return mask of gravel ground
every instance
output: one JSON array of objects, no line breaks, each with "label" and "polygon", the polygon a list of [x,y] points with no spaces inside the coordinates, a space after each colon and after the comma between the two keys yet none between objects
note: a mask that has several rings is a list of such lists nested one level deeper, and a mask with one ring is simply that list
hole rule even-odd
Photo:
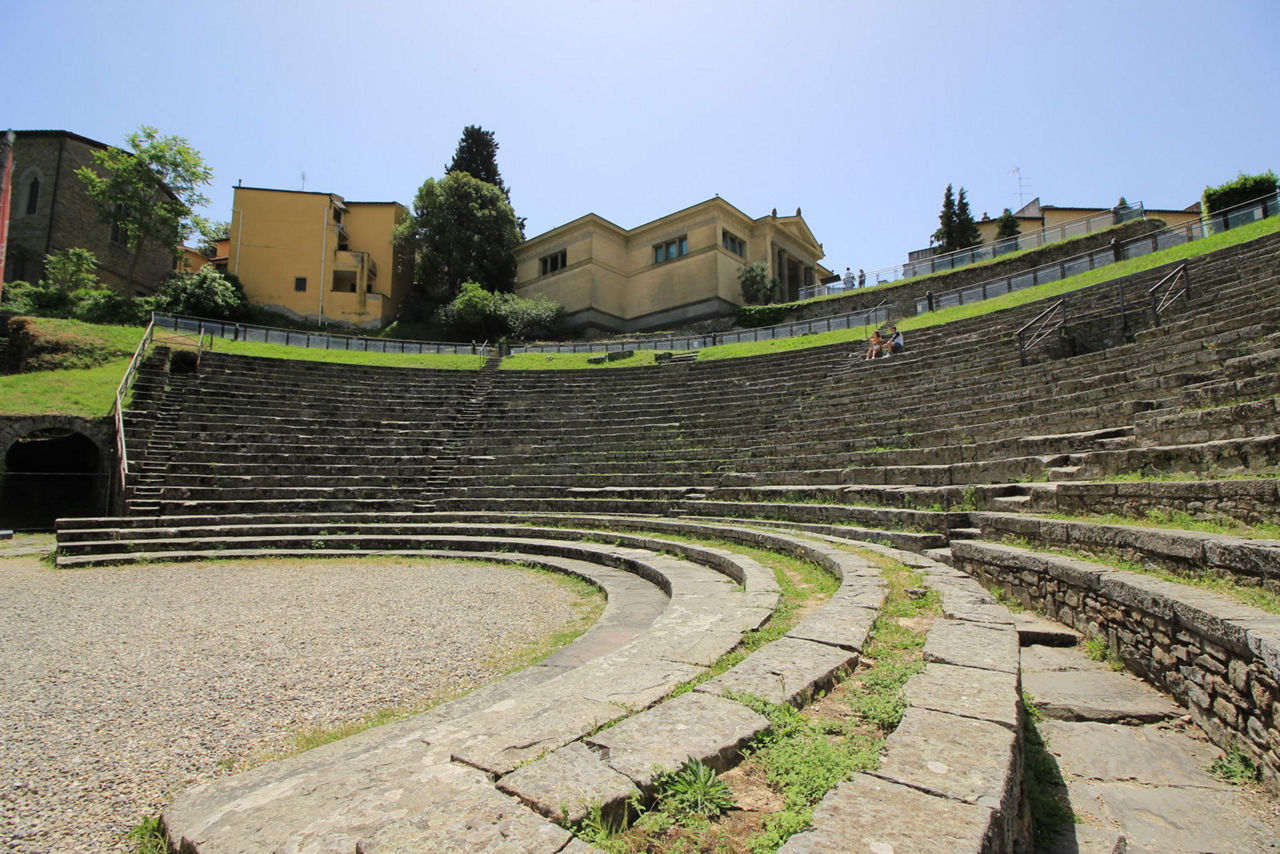
[{"label": "gravel ground", "polygon": [[476,684],[496,674],[493,659],[566,626],[578,615],[578,593],[543,575],[498,567],[427,560],[235,561],[58,571],[29,557],[0,552],[0,850],[16,852],[97,852],[130,850],[121,837],[189,785],[218,776],[238,760],[287,746],[297,730],[355,720],[374,710],[409,705]]}]

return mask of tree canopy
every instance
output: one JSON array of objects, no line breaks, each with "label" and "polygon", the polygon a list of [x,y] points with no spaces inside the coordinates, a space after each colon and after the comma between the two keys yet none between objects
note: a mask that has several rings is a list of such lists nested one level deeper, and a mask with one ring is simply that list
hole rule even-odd
[{"label": "tree canopy", "polygon": [[464,171],[452,171],[441,180],[429,179],[422,184],[415,197],[412,215],[397,227],[396,243],[410,251],[414,259],[414,294],[419,315],[425,315],[434,306],[450,301],[457,296],[463,282],[474,281],[491,293],[512,291],[515,283],[515,247],[523,240],[514,213],[501,189]]},{"label": "tree canopy", "polygon": [[[485,130],[477,125],[468,125],[464,129],[454,154],[452,162],[445,167],[445,174],[457,171],[467,172],[473,177],[491,184],[499,188],[510,205],[510,191],[502,179],[496,159],[499,144],[496,140],[494,132]],[[517,216],[517,224],[523,237],[525,219]]]},{"label": "tree canopy", "polygon": [[1014,237],[1020,234],[1020,224],[1016,216],[1011,212],[1010,208],[1006,207],[997,221],[997,231],[995,236],[997,240],[1005,239],[1010,237]]},{"label": "tree canopy", "polygon": [[76,170],[103,221],[119,228],[133,253],[128,276],[131,287],[136,285],[135,274],[143,245],[151,243],[176,253],[186,238],[196,230],[199,220],[193,209],[209,203],[200,190],[211,182],[212,174],[199,152],[180,136],[161,136],[156,128],[144,125],[126,138],[130,151],[113,148],[92,152],[97,169],[86,166]]},{"label": "tree canopy", "polygon": [[948,183],[944,196],[943,205],[939,218],[940,225],[933,235],[933,242],[941,253],[957,251],[981,244],[981,234],[970,210],[964,186],[960,188],[957,201],[952,185]]}]

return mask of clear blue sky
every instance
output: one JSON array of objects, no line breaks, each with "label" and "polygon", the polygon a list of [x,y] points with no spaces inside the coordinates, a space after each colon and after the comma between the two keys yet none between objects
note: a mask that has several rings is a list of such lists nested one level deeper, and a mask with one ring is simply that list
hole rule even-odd
[{"label": "clear blue sky", "polygon": [[0,122],[17,129],[64,129],[117,145],[142,123],[190,140],[215,171],[208,216],[229,220],[233,184],[300,189],[332,191],[352,200],[410,201],[424,178],[439,177],[467,123],[496,132],[500,168],[530,237],[591,211],[629,228],[718,194],[752,216],[802,209],[834,269],[887,267],[929,242],[947,182],[965,186],[976,216],[1020,206],[1014,168],[1020,168],[1027,196],[1060,206],[1110,206],[1122,195],[1151,207],[1181,208],[1195,201],[1205,185],[1280,166],[1280,4],[1277,0],[1028,2],[883,0],[876,2],[611,0],[433,3],[352,0],[92,3],[81,0],[0,0],[4,24],[0,38],[7,78]]}]

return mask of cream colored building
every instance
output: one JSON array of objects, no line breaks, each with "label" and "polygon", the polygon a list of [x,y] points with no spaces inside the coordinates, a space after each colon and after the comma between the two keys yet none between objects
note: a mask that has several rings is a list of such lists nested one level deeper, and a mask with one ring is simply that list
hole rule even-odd
[{"label": "cream colored building", "polygon": [[763,261],[780,286],[782,300],[796,299],[801,288],[830,273],[819,264],[824,252],[798,210],[794,216],[769,215],[753,219],[718,196],[629,230],[591,213],[528,240],[517,247],[517,294],[523,297],[545,296],[565,306],[568,326],[615,332],[665,328],[732,313],[743,301],[737,272],[746,264]]},{"label": "cream colored building", "polygon": [[372,329],[385,326],[395,318],[412,284],[411,266],[399,260],[393,241],[394,227],[407,216],[407,208],[395,202],[348,202],[336,194],[243,187],[235,187],[226,269],[240,278],[249,302],[300,320]]},{"label": "cream colored building", "polygon": [[[1030,235],[1041,230],[1050,232],[1050,239],[1062,239],[1058,232],[1070,236],[1101,230],[1116,223],[1120,218],[1116,208],[1085,208],[1042,205],[1038,196],[1014,213],[1022,235]],[[1145,216],[1164,220],[1169,227],[1200,220],[1200,206],[1198,202],[1182,210],[1143,208]],[[998,218],[990,218],[985,212],[978,226],[984,243],[993,243],[998,229]],[[1130,215],[1136,218],[1138,212],[1134,210]]]}]

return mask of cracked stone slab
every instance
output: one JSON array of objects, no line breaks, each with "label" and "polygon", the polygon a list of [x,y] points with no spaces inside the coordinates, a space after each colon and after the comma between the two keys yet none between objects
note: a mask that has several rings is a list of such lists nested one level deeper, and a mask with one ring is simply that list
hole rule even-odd
[{"label": "cracked stone slab", "polygon": [[813,641],[839,647],[859,653],[866,644],[872,625],[879,614],[879,604],[872,608],[858,604],[857,600],[838,601],[833,598],[819,609],[806,617],[788,633],[787,637]]},{"label": "cracked stone slab", "polygon": [[1054,647],[1075,647],[1084,637],[1075,630],[1055,621],[1029,613],[1014,613],[1013,618],[1022,646],[1040,645]]},{"label": "cracked stone slab", "polygon": [[498,789],[519,798],[539,813],[554,820],[563,820],[574,823],[581,822],[589,813],[592,805],[598,804],[606,810],[636,794],[638,790],[631,780],[609,767],[593,752],[580,742],[574,742],[514,771],[497,782]]},{"label": "cracked stone slab", "polygon": [[811,696],[816,686],[828,684],[837,671],[855,665],[859,658],[858,653],[837,647],[786,636],[766,645],[755,651],[733,668],[698,687],[695,691],[723,696],[735,693],[750,693],[776,704],[785,703],[800,704]]},{"label": "cracked stone slab", "polygon": [[842,783],[826,795],[814,812],[811,830],[795,835],[779,850],[779,854],[830,854],[834,852],[870,852],[874,854],[977,854],[991,850],[996,837],[992,811],[986,808],[927,794],[912,788],[860,773]]},{"label": "cracked stone slab", "polygon": [[1139,781],[1145,784],[1229,790],[1229,785],[1216,779],[1205,770],[1222,753],[1216,747],[1183,734],[1148,726],[1138,727],[1090,722],[1043,721],[1036,728],[1046,740],[1064,775],[1103,782],[1124,782]]},{"label": "cracked stone slab", "polygon": [[586,739],[588,746],[605,751],[605,760],[609,766],[630,778],[643,788],[651,784],[656,775],[655,769],[673,770],[681,766],[690,755],[718,770],[723,770],[750,740],[769,726],[767,719],[736,702],[704,693],[691,691],[644,712]]},{"label": "cracked stone slab", "polygon": [[1021,660],[1023,673],[1035,671],[1077,671],[1110,672],[1110,668],[1106,663],[1092,660],[1079,648],[1036,645],[1022,647]]},{"label": "cracked stone slab", "polygon": [[907,709],[898,727],[885,743],[886,759],[872,775],[964,802],[1003,812],[1007,808],[1015,808],[1019,779],[1018,733],[1006,727],[986,721],[971,719],[913,707]]},{"label": "cracked stone slab", "polygon": [[503,713],[485,716],[484,731],[464,739],[453,749],[452,756],[455,760],[497,775],[507,774],[522,764],[574,741],[593,729],[625,714],[627,709],[617,704],[581,698],[570,699],[534,711],[522,708],[505,709]]},{"label": "cracked stone slab", "polygon": [[1130,674],[1109,671],[1031,671],[1023,674],[1023,685],[1045,717],[1057,720],[1111,722],[1134,721],[1149,723],[1180,717],[1184,712],[1180,707]]},{"label": "cracked stone slab", "polygon": [[1147,786],[1125,783],[1096,783],[1078,782],[1071,785],[1071,800],[1075,810],[1101,816],[1123,828],[1131,852],[1259,852],[1280,850],[1280,822],[1272,821],[1265,824],[1240,806],[1240,792],[1164,786]]},{"label": "cracked stone slab", "polygon": [[388,823],[358,841],[355,847],[357,854],[416,854],[420,852],[501,852],[507,854],[535,851],[557,851],[572,839],[570,832],[537,815],[517,801],[497,791],[485,779],[482,784],[453,785],[446,777],[434,779],[426,794],[429,803],[419,812]]},{"label": "cracked stone slab", "polygon": [[904,694],[910,706],[989,721],[1013,730],[1019,726],[1021,701],[1018,675],[1010,673],[936,663],[931,663],[905,683]]},{"label": "cracked stone slab", "polygon": [[1017,633],[1010,627],[991,626],[959,620],[938,620],[928,633],[923,651],[925,661],[1017,673],[1019,669],[1019,650]]}]

